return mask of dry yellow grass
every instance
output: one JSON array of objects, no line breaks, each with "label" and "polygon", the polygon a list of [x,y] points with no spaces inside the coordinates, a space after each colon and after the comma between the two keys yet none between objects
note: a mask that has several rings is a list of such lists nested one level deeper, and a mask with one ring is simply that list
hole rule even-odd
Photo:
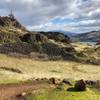
[{"label": "dry yellow grass", "polygon": [[24,80],[32,78],[41,78],[45,77],[49,78],[52,77],[63,78],[76,79],[74,80],[81,79],[87,79],[96,80],[100,80],[100,66],[84,64],[74,62],[64,61],[35,61],[31,59],[23,58],[17,58],[11,57],[4,55],[0,54],[0,67],[15,68],[16,68],[22,71],[23,73],[24,74],[20,74],[5,70],[1,69],[0,70],[0,81],[3,80],[10,80],[8,79],[16,80],[14,79],[19,80]]},{"label": "dry yellow grass", "polygon": [[90,45],[84,43],[78,42],[77,43],[73,43],[71,44],[75,47],[76,51],[82,51],[86,48],[92,48],[94,46]]}]

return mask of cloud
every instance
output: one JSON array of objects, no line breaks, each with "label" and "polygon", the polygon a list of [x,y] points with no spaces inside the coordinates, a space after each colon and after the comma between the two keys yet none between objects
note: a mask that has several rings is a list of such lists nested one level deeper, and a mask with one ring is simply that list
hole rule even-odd
[{"label": "cloud", "polygon": [[0,0],[0,13],[1,15],[5,15],[9,14],[10,10],[12,9],[17,19],[24,25],[29,29],[31,30],[35,30],[39,31],[44,30],[44,31],[57,30],[62,30],[79,32],[95,30],[99,30],[100,26],[100,0]]}]

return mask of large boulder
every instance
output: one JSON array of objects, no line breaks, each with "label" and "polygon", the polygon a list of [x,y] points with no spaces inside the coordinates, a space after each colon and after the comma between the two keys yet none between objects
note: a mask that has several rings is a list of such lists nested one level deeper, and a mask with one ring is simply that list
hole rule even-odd
[{"label": "large boulder", "polygon": [[77,81],[74,87],[75,90],[80,91],[85,91],[86,89],[86,82],[85,84],[84,80],[81,80]]}]

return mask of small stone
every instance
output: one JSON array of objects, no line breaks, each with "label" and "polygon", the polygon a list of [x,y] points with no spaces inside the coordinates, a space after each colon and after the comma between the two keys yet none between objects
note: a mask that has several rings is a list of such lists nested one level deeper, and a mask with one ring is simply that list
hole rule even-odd
[{"label": "small stone", "polygon": [[49,81],[50,84],[56,84],[56,85],[61,83],[61,80],[56,78],[50,78]]},{"label": "small stone", "polygon": [[26,93],[24,92],[21,94],[24,98],[26,95]]},{"label": "small stone", "polygon": [[63,81],[62,82],[69,85],[72,85],[69,81],[68,79],[63,79]]}]

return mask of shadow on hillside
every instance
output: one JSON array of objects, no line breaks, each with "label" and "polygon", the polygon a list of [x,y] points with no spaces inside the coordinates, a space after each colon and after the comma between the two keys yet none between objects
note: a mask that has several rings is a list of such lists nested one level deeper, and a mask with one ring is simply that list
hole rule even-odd
[{"label": "shadow on hillside", "polygon": [[78,92],[72,87],[71,87],[67,89],[67,91],[72,92]]},{"label": "shadow on hillside", "polygon": [[72,92],[85,92],[83,91],[78,91],[74,89],[76,88],[71,87],[67,89],[67,91]]}]

